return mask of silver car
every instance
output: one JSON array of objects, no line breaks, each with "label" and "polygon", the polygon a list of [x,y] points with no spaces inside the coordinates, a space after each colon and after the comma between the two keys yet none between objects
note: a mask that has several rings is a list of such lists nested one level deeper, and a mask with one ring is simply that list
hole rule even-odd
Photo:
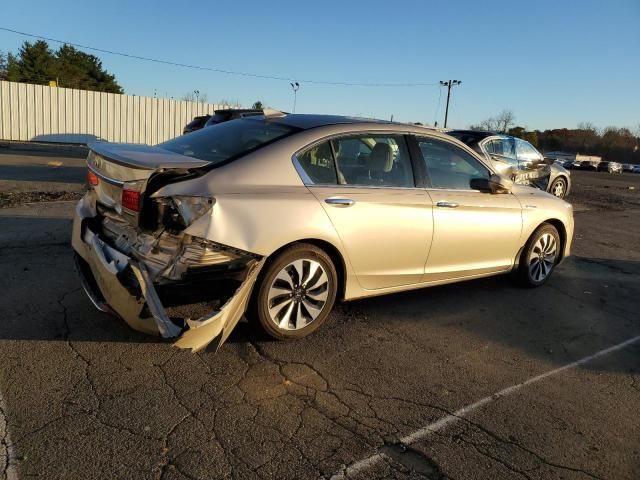
[{"label": "silver car", "polygon": [[264,116],[233,120],[154,146],[93,143],[87,161],[89,190],[76,207],[72,243],[85,292],[100,310],[117,314],[137,330],[176,339],[176,346],[198,350],[213,342],[216,347],[224,342],[243,315],[267,333],[279,339],[300,338],[319,328],[337,302],[513,272],[522,284],[533,288],[546,283],[556,266],[570,253],[574,227],[572,207],[566,202],[532,187],[518,185],[498,174],[491,162],[451,136],[418,126],[333,116],[288,115],[268,110]]},{"label": "silver car", "polygon": [[543,155],[528,142],[517,137],[489,132],[462,130],[456,130],[447,132],[487,158],[500,174],[511,177],[516,183],[534,186],[550,193],[560,198],[564,198],[569,194],[571,187],[570,172],[562,165],[557,162],[546,161]]}]

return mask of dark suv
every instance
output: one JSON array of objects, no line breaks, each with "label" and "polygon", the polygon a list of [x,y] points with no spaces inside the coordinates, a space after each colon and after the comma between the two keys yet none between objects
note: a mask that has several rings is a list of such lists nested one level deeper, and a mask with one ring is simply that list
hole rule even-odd
[{"label": "dark suv", "polygon": [[253,109],[226,109],[222,110],[215,110],[214,115],[209,117],[204,126],[206,127],[217,124],[236,119],[245,117],[263,115],[263,110]]},{"label": "dark suv", "polygon": [[183,130],[183,135],[200,129],[204,127],[206,123],[212,116],[207,114],[208,115],[194,117],[194,119],[185,126]]},{"label": "dark suv", "polygon": [[209,126],[244,117],[262,115],[264,110],[250,109],[221,109],[219,110],[215,110],[213,115],[206,114],[208,115],[194,117],[194,119],[185,126],[183,130],[183,135]]}]

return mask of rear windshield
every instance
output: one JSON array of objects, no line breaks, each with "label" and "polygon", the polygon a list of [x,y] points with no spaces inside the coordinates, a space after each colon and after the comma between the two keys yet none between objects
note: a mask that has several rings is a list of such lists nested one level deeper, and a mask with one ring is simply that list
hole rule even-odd
[{"label": "rear windshield", "polygon": [[211,162],[213,165],[220,164],[255,150],[300,130],[298,128],[266,121],[262,119],[238,119],[211,126],[157,145],[160,148],[183,155]]}]

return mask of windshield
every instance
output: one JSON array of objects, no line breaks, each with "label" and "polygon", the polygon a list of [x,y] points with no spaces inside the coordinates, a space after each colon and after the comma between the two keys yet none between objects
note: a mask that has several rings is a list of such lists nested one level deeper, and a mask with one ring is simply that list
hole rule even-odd
[{"label": "windshield", "polygon": [[276,140],[294,133],[300,130],[294,127],[266,121],[262,119],[238,119],[211,126],[157,145],[160,148],[186,156],[208,161],[215,165],[222,163],[262,147]]}]

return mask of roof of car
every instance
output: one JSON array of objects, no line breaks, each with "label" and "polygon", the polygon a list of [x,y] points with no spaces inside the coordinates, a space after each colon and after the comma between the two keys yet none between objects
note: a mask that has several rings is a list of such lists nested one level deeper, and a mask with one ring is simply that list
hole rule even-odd
[{"label": "roof of car", "polygon": [[219,114],[224,114],[243,113],[258,113],[263,111],[259,109],[235,109],[231,108],[229,109],[218,109],[214,111],[214,113]]},{"label": "roof of car", "polygon": [[[350,124],[376,124],[393,126],[406,125],[402,123],[376,119],[355,117],[334,115],[314,114],[284,114],[277,116],[268,116],[267,120],[304,130],[314,128],[333,125]],[[441,130],[431,127],[412,124],[405,124],[413,128],[432,130]],[[255,119],[264,119],[265,117],[252,117]]]}]

